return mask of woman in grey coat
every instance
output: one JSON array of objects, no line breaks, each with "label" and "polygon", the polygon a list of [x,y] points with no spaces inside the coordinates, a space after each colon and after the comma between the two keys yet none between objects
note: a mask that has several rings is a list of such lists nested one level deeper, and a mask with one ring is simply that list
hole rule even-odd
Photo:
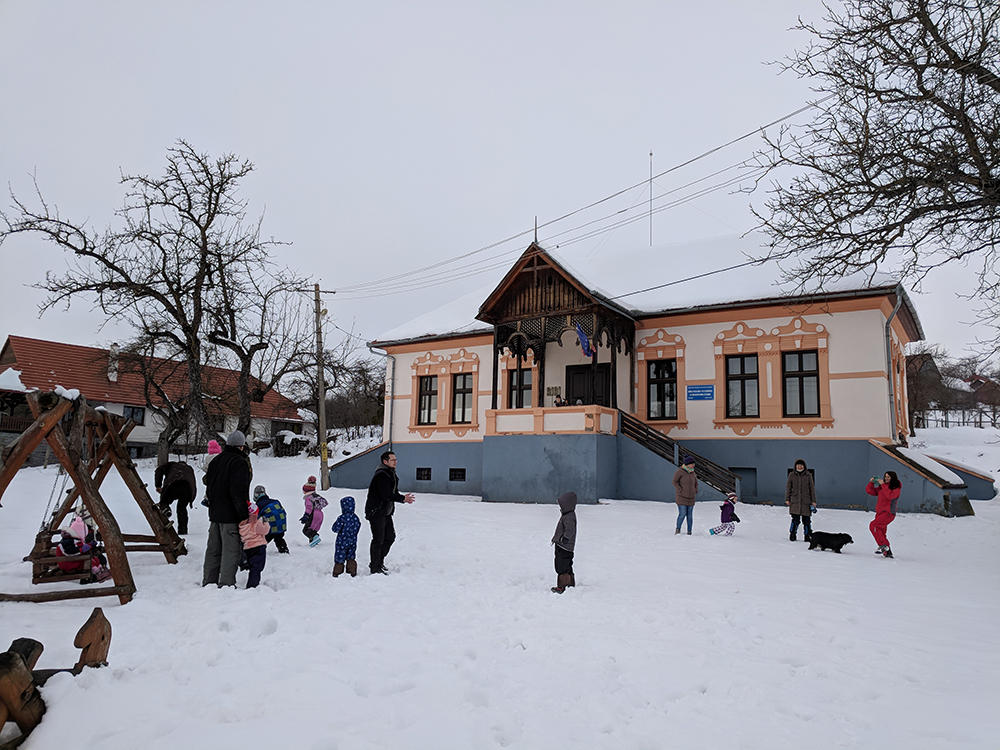
[{"label": "woman in grey coat", "polygon": [[785,503],[789,508],[791,516],[791,522],[789,536],[790,541],[797,541],[797,532],[800,522],[804,525],[804,541],[811,542],[811,514],[816,508],[816,495],[813,477],[808,471],[804,460],[799,459],[795,461],[794,469],[788,476],[785,495]]}]

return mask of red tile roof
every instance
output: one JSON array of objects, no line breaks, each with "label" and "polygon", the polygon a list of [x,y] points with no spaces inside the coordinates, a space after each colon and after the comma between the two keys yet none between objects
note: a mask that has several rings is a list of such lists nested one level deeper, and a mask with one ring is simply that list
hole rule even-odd
[{"label": "red tile roof", "polygon": [[[27,389],[52,390],[58,385],[68,389],[77,389],[91,402],[117,403],[134,406],[146,406],[142,375],[120,368],[116,382],[108,378],[109,350],[9,335],[0,354],[0,373],[12,367],[20,372],[20,381]],[[224,414],[236,414],[236,372],[216,367],[203,367],[203,378],[206,392],[217,395]],[[293,402],[273,390],[265,395],[262,402],[251,403],[251,415],[258,418],[302,421]],[[180,399],[187,395],[186,367],[181,362],[163,382],[163,388],[171,399]],[[172,361],[154,358],[153,366],[174,365]],[[216,399],[206,399],[206,406],[212,411],[211,405]]]}]

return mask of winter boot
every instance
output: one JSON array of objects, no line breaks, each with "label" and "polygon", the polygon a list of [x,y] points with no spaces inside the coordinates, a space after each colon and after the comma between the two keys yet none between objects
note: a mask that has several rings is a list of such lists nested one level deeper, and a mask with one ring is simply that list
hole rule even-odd
[{"label": "winter boot", "polygon": [[568,585],[570,587],[575,587],[575,574],[571,573],[569,575],[570,581]]},{"label": "winter boot", "polygon": [[797,541],[797,536],[796,532],[792,531],[794,532],[790,532],[789,536],[789,540],[793,542]]},{"label": "winter boot", "polygon": [[345,565],[342,563],[335,563],[332,573],[333,577],[339,577],[343,573],[345,569]]},{"label": "winter boot", "polygon": [[571,581],[572,577],[568,574],[559,574],[557,577],[557,585],[551,588],[551,592],[562,594],[567,587],[571,585]]},{"label": "winter boot", "polygon": [[893,555],[889,546],[884,546],[883,556],[886,558],[893,558]]},{"label": "winter boot", "polygon": [[320,536],[317,534],[310,539],[309,544],[310,547],[315,547],[319,544],[321,540]]},{"label": "winter boot", "polygon": [[679,535],[681,533],[681,529],[678,527],[675,531],[675,535]]},{"label": "winter boot", "polygon": [[346,561],[346,570],[349,575],[353,577],[357,576],[357,561],[354,559],[350,559]]},{"label": "winter boot", "polygon": [[884,553],[888,548],[888,546],[884,545],[879,545],[875,552],[876,555],[884,555]]}]

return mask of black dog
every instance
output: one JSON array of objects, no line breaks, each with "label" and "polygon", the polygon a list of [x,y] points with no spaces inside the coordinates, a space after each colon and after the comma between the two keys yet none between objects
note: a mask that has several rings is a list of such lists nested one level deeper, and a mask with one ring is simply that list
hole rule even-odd
[{"label": "black dog", "polygon": [[840,553],[843,546],[853,543],[853,539],[849,534],[843,533],[829,533],[818,531],[812,531],[809,549],[812,550],[819,546],[821,550],[832,549],[835,553]]}]

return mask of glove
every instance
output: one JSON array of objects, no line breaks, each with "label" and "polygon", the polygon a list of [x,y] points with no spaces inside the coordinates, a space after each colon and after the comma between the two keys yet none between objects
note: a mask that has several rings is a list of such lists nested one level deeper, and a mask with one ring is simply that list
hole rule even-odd
[{"label": "glove", "polygon": [[304,524],[308,522],[309,520],[309,514],[305,514],[299,519],[299,523]]},{"label": "glove", "polygon": [[740,520],[737,514],[733,512],[732,516],[732,520],[736,522],[736,523],[740,523]]}]

